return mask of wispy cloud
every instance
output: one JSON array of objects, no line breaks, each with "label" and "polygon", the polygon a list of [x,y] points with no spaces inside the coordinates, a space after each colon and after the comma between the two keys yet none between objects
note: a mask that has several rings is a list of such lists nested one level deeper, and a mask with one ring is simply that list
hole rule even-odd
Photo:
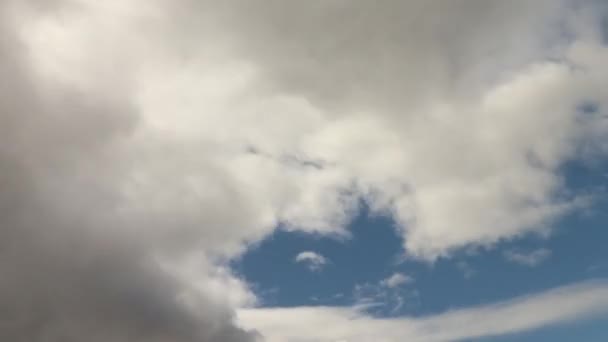
[{"label": "wispy cloud", "polygon": [[395,288],[412,282],[415,280],[411,277],[402,273],[396,272],[398,273],[395,273],[389,277],[381,281],[381,285],[391,288]]},{"label": "wispy cloud", "polygon": [[539,265],[551,257],[552,253],[551,250],[544,248],[534,250],[530,251],[510,250],[504,251],[503,255],[505,259],[511,262],[530,267],[534,267]]},{"label": "wispy cloud", "polygon": [[[384,342],[413,341],[435,342],[467,339],[521,332],[546,326],[584,319],[608,312],[608,281],[595,281],[580,283],[551,290],[533,295],[488,305],[450,311],[444,313],[418,318],[407,317],[386,319],[374,318],[365,312],[353,307],[306,307],[263,309],[245,309],[238,312],[239,322],[246,327],[256,327],[265,337],[268,342],[301,341],[330,341],[345,340],[353,342],[386,341]],[[311,329],[311,327],[325,327],[322,329]]]},{"label": "wispy cloud", "polygon": [[355,306],[371,312],[390,314],[398,314],[403,307],[417,305],[419,293],[416,289],[406,288],[404,285],[414,282],[414,278],[398,272],[378,282],[369,282],[358,284],[354,287],[353,294]]},{"label": "wispy cloud", "polygon": [[460,270],[465,278],[468,279],[474,276],[477,272],[468,262],[464,261],[461,260],[456,263],[456,267]]}]

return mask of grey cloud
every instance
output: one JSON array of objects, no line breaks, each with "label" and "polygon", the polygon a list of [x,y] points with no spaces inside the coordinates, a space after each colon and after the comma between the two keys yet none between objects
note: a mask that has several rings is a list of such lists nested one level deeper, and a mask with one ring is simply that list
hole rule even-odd
[{"label": "grey cloud", "polygon": [[537,58],[539,53],[546,54],[544,45],[558,38],[551,24],[560,19],[558,15],[564,7],[564,1],[515,1],[507,3],[498,1],[470,1],[432,2],[386,0],[379,3],[362,1],[324,1],[290,2],[272,1],[228,2],[212,11],[221,13],[221,24],[232,33],[225,38],[234,40],[235,49],[245,58],[252,58],[277,90],[303,94],[316,103],[329,106],[338,104],[343,107],[364,106],[380,107],[396,116],[413,116],[419,101],[426,102],[436,97],[470,95],[479,80],[471,77],[500,77],[501,72]]},{"label": "grey cloud", "polygon": [[[130,98],[133,91],[120,73],[103,75],[112,81],[112,86],[92,90],[42,79],[28,62],[28,56],[16,29],[26,17],[39,10],[54,12],[62,7],[28,7],[39,2],[21,3],[18,9],[13,2],[2,1],[0,5],[0,73],[5,84],[0,88],[0,271],[0,339],[7,341],[154,341],[241,342],[257,340],[257,335],[234,326],[232,308],[179,282],[154,262],[155,255],[166,250],[160,241],[141,230],[136,233],[113,215],[120,203],[120,194],[115,189],[125,170],[121,142],[134,132],[139,115]],[[180,297],[188,293],[188,302],[184,304]]]}]

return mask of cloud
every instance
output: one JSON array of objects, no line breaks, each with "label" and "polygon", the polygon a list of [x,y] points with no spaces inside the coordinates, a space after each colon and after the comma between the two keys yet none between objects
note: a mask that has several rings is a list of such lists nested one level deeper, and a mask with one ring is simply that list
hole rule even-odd
[{"label": "cloud", "polygon": [[[143,43],[146,32],[134,28],[139,13],[130,7],[135,3],[106,2],[102,5],[84,1],[0,1],[0,73],[10,84],[0,89],[0,245],[0,316],[0,341],[100,341],[254,342],[260,335],[235,326],[233,307],[249,302],[247,286],[224,267],[210,260],[210,255],[199,256],[195,276],[185,273],[186,260],[194,259],[193,247],[200,246],[210,251],[201,240],[224,241],[205,231],[215,217],[217,223],[229,223],[228,214],[219,219],[208,211],[193,221],[191,196],[180,196],[181,202],[172,204],[171,191],[181,186],[177,180],[153,190],[149,175],[164,173],[148,153],[154,142],[137,142],[143,115],[135,102],[132,63],[137,59],[130,44]],[[147,202],[136,197],[146,194]],[[171,262],[180,266],[166,268]]]},{"label": "cloud", "polygon": [[415,280],[409,276],[405,275],[402,273],[396,272],[398,273],[395,273],[389,277],[381,281],[381,285],[391,288],[395,288],[412,282]]},{"label": "cloud", "polygon": [[[364,341],[450,341],[516,333],[553,325],[566,323],[608,313],[608,284],[604,281],[579,283],[503,302],[470,308],[452,310],[444,313],[416,318],[375,318],[353,308],[343,307],[312,307],[249,309],[239,310],[238,317],[244,326],[257,327],[269,342],[296,342],[313,341],[317,342],[342,340],[351,342]],[[325,329],[309,329],[315,326],[323,326]]]},{"label": "cloud", "polygon": [[[205,112],[208,130],[203,134],[228,145],[242,143],[255,152],[247,157],[237,157],[243,176],[257,191],[258,202],[288,228],[327,233],[340,232],[356,212],[358,200],[363,199],[374,211],[392,216],[404,238],[404,245],[409,255],[430,261],[470,245],[492,245],[498,241],[532,233],[547,233],[554,221],[585,204],[585,200],[565,187],[560,170],[566,161],[605,152],[608,123],[605,117],[606,50],[592,2],[573,7],[569,1],[504,2],[494,1],[455,1],[446,4],[409,1],[390,1],[378,7],[361,1],[347,2],[264,3],[253,1],[245,5],[228,3],[212,12],[220,17],[217,30],[225,33],[225,45],[236,57],[231,75],[239,75],[237,89],[219,106]],[[178,101],[167,99],[168,103],[196,103],[201,94],[193,94]],[[175,87],[172,94],[199,88],[194,82]],[[581,113],[581,103],[594,103],[595,113]],[[216,128],[222,126],[229,135],[221,136]],[[148,85],[164,84],[151,79]]]},{"label": "cloud", "polygon": [[508,250],[503,253],[505,259],[511,262],[519,264],[530,267],[534,267],[539,265],[548,259],[552,254],[551,250],[545,248],[542,248],[526,252],[514,250]]},{"label": "cloud", "polygon": [[329,262],[326,258],[320,254],[312,251],[303,251],[297,255],[293,260],[298,263],[302,263],[306,264],[310,271],[319,271]]},{"label": "cloud", "polygon": [[395,273],[389,277],[384,279],[376,283],[368,282],[360,284],[356,284],[353,290],[354,305],[367,313],[381,315],[396,315],[402,313],[404,308],[411,308],[419,304],[419,293],[416,289],[406,288],[404,285],[414,282],[412,277],[399,273]]},{"label": "cloud", "polygon": [[[558,169],[571,158],[607,151],[607,50],[600,38],[596,20],[554,1],[453,1],[449,5],[392,0],[381,6],[360,2],[233,2],[142,0],[80,0],[30,1],[0,0],[0,73],[9,86],[0,88],[0,274],[0,311],[7,316],[0,330],[1,340],[251,342],[259,336],[234,324],[234,309],[256,302],[245,283],[227,269],[225,264],[277,228],[327,234],[347,234],[345,229],[364,199],[375,212],[393,216],[409,254],[429,261],[471,244],[490,245],[499,240],[547,229],[551,222],[582,203],[564,187]],[[554,27],[567,28],[571,40],[556,39]],[[582,102],[595,104],[593,113],[576,111]]]}]

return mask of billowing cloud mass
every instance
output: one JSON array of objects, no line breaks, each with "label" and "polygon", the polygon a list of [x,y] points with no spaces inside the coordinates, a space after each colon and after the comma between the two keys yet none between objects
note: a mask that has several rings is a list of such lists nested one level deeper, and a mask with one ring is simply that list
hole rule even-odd
[{"label": "billowing cloud mass", "polygon": [[[0,231],[0,341],[99,341],[252,342],[260,335],[234,326],[232,308],[252,301],[247,287],[222,266],[209,263],[208,256],[192,254],[194,248],[204,248],[215,235],[201,232],[213,224],[230,225],[230,217],[208,208],[198,215],[193,190],[177,194],[188,180],[181,176],[173,180],[171,169],[181,167],[169,161],[171,145],[150,140],[145,143],[137,142],[144,115],[134,99],[137,89],[131,67],[136,58],[123,49],[137,39],[135,30],[124,37],[123,25],[137,25],[136,18],[128,12],[116,19],[114,5],[65,2],[0,1],[0,73],[5,84],[0,88]],[[213,203],[221,202],[221,196],[214,196]],[[195,265],[195,273],[187,272]]]},{"label": "billowing cloud mass", "polygon": [[[340,231],[363,200],[378,213],[392,215],[403,234],[406,249],[412,256],[431,260],[473,243],[485,245],[531,232],[546,233],[554,219],[585,204],[587,199],[564,189],[560,168],[573,157],[603,153],[606,146],[605,92],[606,74],[604,37],[592,4],[573,6],[566,1],[455,1],[449,2],[388,1],[380,6],[357,1],[271,2],[250,2],[245,5],[229,2],[210,11],[205,3],[198,4],[195,11],[178,11],[189,32],[206,29],[213,36],[198,33],[198,49],[186,46],[191,38],[186,33],[180,42],[184,58],[149,71],[141,91],[149,122],[188,141],[190,145],[202,144],[215,155],[214,164],[247,186],[238,188],[243,197],[257,200],[255,209],[288,228],[324,232]],[[169,121],[163,114],[170,110],[175,113]],[[201,24],[200,11],[207,16]]]},{"label": "billowing cloud mass", "polygon": [[532,232],[548,232],[552,220],[585,204],[587,200],[565,188],[559,169],[574,156],[590,156],[607,152],[608,51],[594,1],[573,6],[567,1],[385,1],[334,1],[52,0],[0,0],[0,71],[4,84],[0,89],[0,295],[0,339],[10,341],[168,341],[239,342],[260,339],[259,333],[235,326],[235,308],[256,304],[249,287],[224,265],[280,225],[288,230],[347,235],[345,228],[363,200],[376,213],[393,217],[402,236],[407,253],[418,259],[434,260],[471,245],[486,245]]}]

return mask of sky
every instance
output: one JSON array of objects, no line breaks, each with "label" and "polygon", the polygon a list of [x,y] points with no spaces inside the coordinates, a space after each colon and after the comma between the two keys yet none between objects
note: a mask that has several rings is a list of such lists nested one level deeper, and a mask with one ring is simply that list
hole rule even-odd
[{"label": "sky", "polygon": [[306,1],[108,0],[0,0],[0,340],[20,342],[216,342],[577,341],[592,342],[608,340],[608,47],[608,3],[601,0]]}]

